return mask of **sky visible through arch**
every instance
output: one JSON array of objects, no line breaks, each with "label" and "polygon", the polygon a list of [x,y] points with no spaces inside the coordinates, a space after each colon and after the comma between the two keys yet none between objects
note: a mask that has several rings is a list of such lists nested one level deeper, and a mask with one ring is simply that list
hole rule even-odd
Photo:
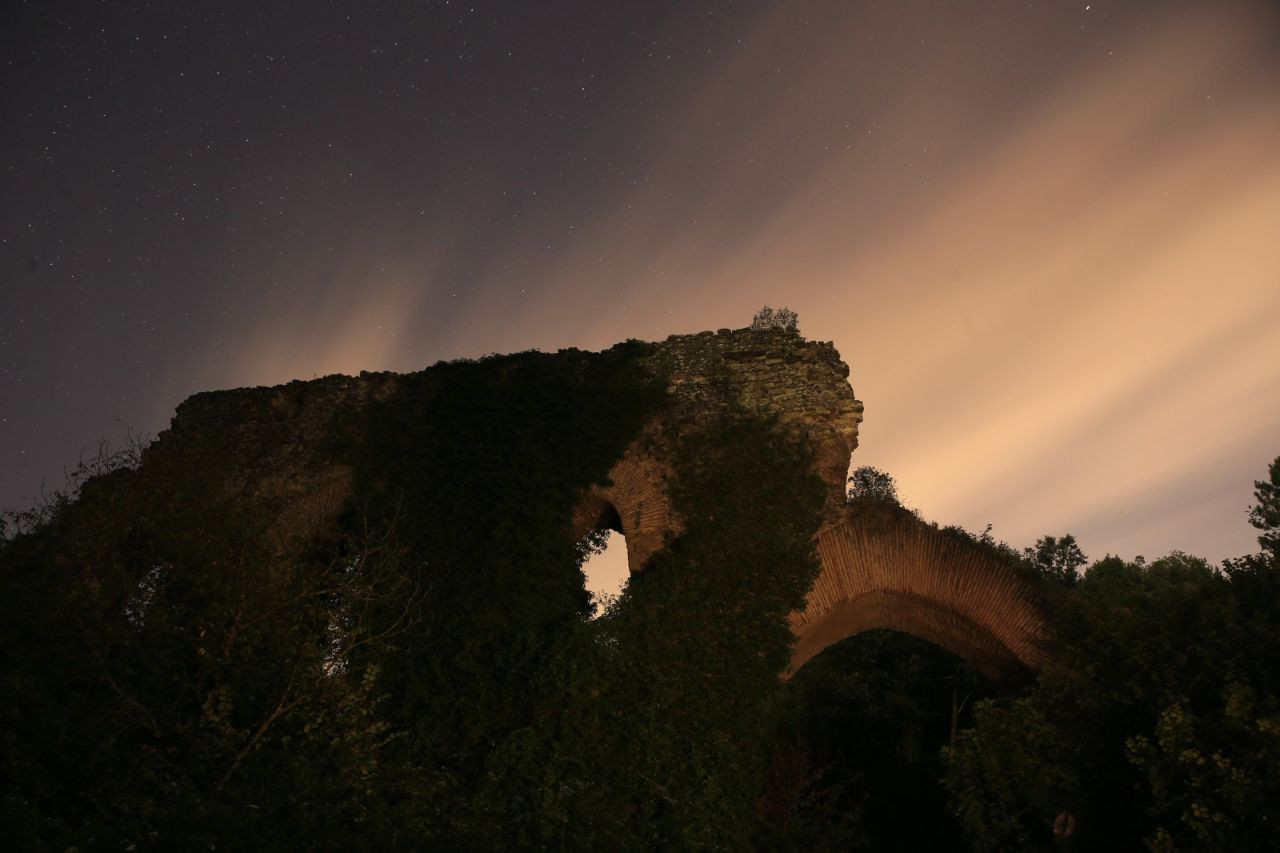
[{"label": "sky visible through arch", "polygon": [[1158,555],[1175,547],[1216,559],[1253,550],[1246,514],[1252,483],[1280,451],[1280,13],[1274,2],[852,3],[822,2],[11,4],[3,14],[0,158],[0,505],[22,504],[101,438],[160,431],[181,399],[195,392],[363,370],[416,370],[440,360],[535,348],[604,348],[619,340],[744,325],[762,304],[791,306],[809,338],[835,341],[867,412],[856,461],[893,472],[905,500],[929,518],[992,532],[1019,547],[1046,533],[1075,532],[1088,554]]},{"label": "sky visible through arch", "polygon": [[608,531],[604,549],[598,553],[590,555],[583,565],[586,588],[597,597],[595,601],[596,613],[600,613],[604,599],[598,596],[615,596],[621,594],[629,575],[625,536],[614,531]]}]

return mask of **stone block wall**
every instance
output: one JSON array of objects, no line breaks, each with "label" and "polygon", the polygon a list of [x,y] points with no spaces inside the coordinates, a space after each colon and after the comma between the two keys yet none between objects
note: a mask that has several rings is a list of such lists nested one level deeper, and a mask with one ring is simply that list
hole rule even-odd
[{"label": "stone block wall", "polygon": [[672,513],[663,484],[671,472],[666,457],[668,451],[660,437],[671,432],[683,434],[713,423],[722,413],[739,410],[777,417],[780,427],[808,443],[813,450],[816,470],[828,487],[824,517],[829,524],[839,523],[845,499],[845,483],[850,455],[856,447],[863,409],[847,380],[849,369],[830,342],[811,342],[789,331],[725,330],[669,336],[646,360],[649,370],[668,379],[669,404],[620,458],[610,473],[611,486],[590,488],[575,516],[575,534],[592,528],[606,505],[615,508],[627,541],[629,563],[634,571],[642,569],[649,556],[663,546],[667,536],[680,530],[680,520]]},{"label": "stone block wall", "polygon": [[[670,472],[670,437],[711,424],[724,412],[739,411],[775,416],[780,427],[808,443],[827,492],[817,543],[822,570],[804,609],[791,615],[791,626],[798,639],[793,668],[844,636],[877,627],[904,630],[953,649],[994,674],[1016,666],[1040,666],[1049,629],[1035,591],[991,555],[947,539],[903,510],[882,523],[845,502],[845,477],[864,411],[848,382],[849,369],[830,342],[812,342],[787,331],[724,330],[668,337],[644,357],[643,367],[667,380],[669,399],[612,467],[609,484],[587,487],[572,515],[572,536],[602,525],[618,526],[626,534],[630,567],[636,572],[681,526],[667,499],[665,484]],[[180,405],[170,426],[144,454],[141,471],[200,471],[201,481],[192,485],[247,504],[267,520],[275,545],[282,551],[311,535],[332,528],[351,495],[352,475],[337,448],[344,442],[360,442],[372,402],[394,396],[402,377],[388,373],[365,373],[283,385],[197,394]]]}]

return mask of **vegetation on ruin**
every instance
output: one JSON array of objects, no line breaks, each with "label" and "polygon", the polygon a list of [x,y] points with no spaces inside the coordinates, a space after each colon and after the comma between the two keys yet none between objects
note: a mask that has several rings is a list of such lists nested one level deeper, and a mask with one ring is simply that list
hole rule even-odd
[{"label": "vegetation on ruin", "polygon": [[[685,525],[595,620],[580,573],[585,549],[567,531],[580,490],[598,481],[664,401],[665,384],[638,367],[648,347],[633,342],[603,353],[531,353],[444,364],[400,380],[356,435],[333,435],[333,449],[353,467],[355,488],[338,527],[281,552],[252,504],[216,489],[217,449],[196,460],[160,455],[139,466],[135,447],[88,462],[43,508],[6,516],[0,544],[0,646],[3,650],[0,831],[10,849],[974,849],[1269,850],[1280,844],[1280,672],[1272,663],[1280,638],[1280,458],[1256,491],[1260,552],[1216,567],[1181,553],[1147,563],[1108,557],[1090,563],[1070,536],[1048,537],[1019,552],[983,533],[948,530],[990,550],[1047,589],[1059,635],[1052,665],[1025,683],[996,685],[940,648],[900,634],[873,631],[834,645],[785,682],[790,640],[786,619],[819,571],[812,545],[824,494],[806,452],[767,420],[737,410],[693,432],[645,435],[675,462],[667,490]],[[902,514],[890,476],[863,468],[850,498],[868,512]]]}]

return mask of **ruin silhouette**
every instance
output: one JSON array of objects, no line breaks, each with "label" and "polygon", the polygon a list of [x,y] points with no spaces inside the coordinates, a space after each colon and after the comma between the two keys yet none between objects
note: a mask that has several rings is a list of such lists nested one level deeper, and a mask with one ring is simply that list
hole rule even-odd
[{"label": "ruin silhouette", "polygon": [[[796,638],[790,668],[792,672],[826,647],[865,630],[890,629],[914,635],[958,654],[994,678],[1043,665],[1051,632],[1039,588],[981,543],[943,531],[896,505],[846,501],[846,479],[864,409],[847,380],[849,369],[830,342],[812,342],[786,330],[724,330],[668,337],[642,358],[646,370],[667,380],[667,401],[611,467],[609,484],[587,488],[574,510],[571,535],[579,537],[594,529],[609,528],[625,533],[630,571],[642,573],[649,558],[681,529],[664,487],[672,473],[669,436],[697,428],[732,410],[775,417],[777,427],[805,443],[827,491],[815,545],[821,568],[803,609],[790,614],[790,626]],[[201,393],[187,400],[144,457],[222,457],[226,481],[219,487],[253,501],[272,519],[272,535],[280,549],[335,524],[353,491],[353,471],[330,449],[333,435],[353,430],[375,402],[395,395],[401,377],[391,373],[363,373],[356,377],[334,376],[275,387]]]}]

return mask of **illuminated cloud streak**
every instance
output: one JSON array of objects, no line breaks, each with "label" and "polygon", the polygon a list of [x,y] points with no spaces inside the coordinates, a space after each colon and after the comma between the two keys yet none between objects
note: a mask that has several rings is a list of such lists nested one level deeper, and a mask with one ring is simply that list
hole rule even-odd
[{"label": "illuminated cloud streak", "polygon": [[[757,41],[694,95],[646,186],[626,202],[626,226],[592,238],[622,256],[620,294],[651,299],[645,319],[659,329],[666,308],[690,328],[740,322],[764,301],[797,306],[809,336],[833,339],[854,368],[853,383],[869,407],[858,461],[884,465],[928,516],[978,529],[991,520],[998,534],[1022,545],[1047,532],[1075,531],[1090,551],[1158,554],[1177,547],[1219,558],[1253,546],[1243,515],[1253,480],[1280,447],[1280,273],[1280,100],[1275,17],[1260,7],[1239,5],[1136,22],[1110,48],[1071,58],[1055,75],[1005,63],[998,39],[951,31],[947,42],[959,47],[907,61],[912,78],[878,83],[897,94],[861,95],[874,106],[861,122],[845,129],[839,104],[861,64],[857,49],[804,52],[787,86],[769,85],[770,58],[784,52],[768,35],[793,36],[772,20],[759,28]],[[754,131],[744,119],[731,152],[708,127],[734,111],[734,93],[748,93],[762,119]],[[987,91],[993,70],[1042,80],[1031,98]],[[587,283],[597,280],[588,251],[564,258],[557,279]],[[857,45],[857,20],[828,31],[830,43]],[[815,116],[825,110],[836,126],[817,154]],[[788,191],[762,200],[783,174]]]},{"label": "illuminated cloud streak", "polygon": [[[0,426],[9,503],[121,421],[154,433],[180,399],[195,391],[373,369],[414,370],[441,360],[533,348],[602,348],[621,340],[745,324],[762,303],[791,305],[809,338],[833,340],[852,367],[852,384],[867,406],[857,463],[886,467],[926,515],[1028,544],[1043,533],[1076,532],[1089,553],[1159,554],[1177,546],[1216,559],[1254,547],[1244,516],[1253,481],[1280,450],[1280,32],[1280,10],[1266,2],[798,2],[716,9],[698,4],[582,4],[576,30],[518,5],[471,16],[438,7],[321,14],[303,39],[288,14],[263,7],[265,26],[179,33],[155,15],[55,27],[68,56],[96,56],[101,74],[37,50],[12,68],[5,104],[22,117],[0,176],[11,235],[0,251],[18,321],[0,315]],[[55,38],[30,19],[25,44]],[[128,51],[155,36],[147,65]]]},{"label": "illuminated cloud streak", "polygon": [[[492,249],[472,258],[475,285],[448,320],[449,340],[414,338],[414,281],[457,261],[398,259],[399,279],[374,252],[333,273],[338,291],[282,328],[269,323],[251,359],[271,381],[322,370],[418,366],[428,358],[531,347],[604,346],[619,339],[742,324],[765,301],[797,308],[808,336],[833,340],[852,366],[854,387],[868,405],[859,462],[887,467],[927,516],[980,529],[987,520],[1017,545],[1049,532],[1075,531],[1089,551],[1158,554],[1177,546],[1216,558],[1250,549],[1244,514],[1252,480],[1280,449],[1280,254],[1274,244],[1280,213],[1280,101],[1275,15],[1264,6],[1240,4],[1092,18],[1079,8],[969,19],[967,7],[928,17],[892,6],[813,3],[778,7],[742,25],[730,51],[681,92],[628,115],[615,104],[583,135],[582,157],[605,157],[631,127],[662,121],[633,178],[613,190],[576,186],[570,173],[512,229],[495,232],[478,210],[458,226],[491,234]],[[643,101],[640,82],[617,95],[625,105]],[[1077,42],[1061,40],[1065,28],[1084,30]]]}]

